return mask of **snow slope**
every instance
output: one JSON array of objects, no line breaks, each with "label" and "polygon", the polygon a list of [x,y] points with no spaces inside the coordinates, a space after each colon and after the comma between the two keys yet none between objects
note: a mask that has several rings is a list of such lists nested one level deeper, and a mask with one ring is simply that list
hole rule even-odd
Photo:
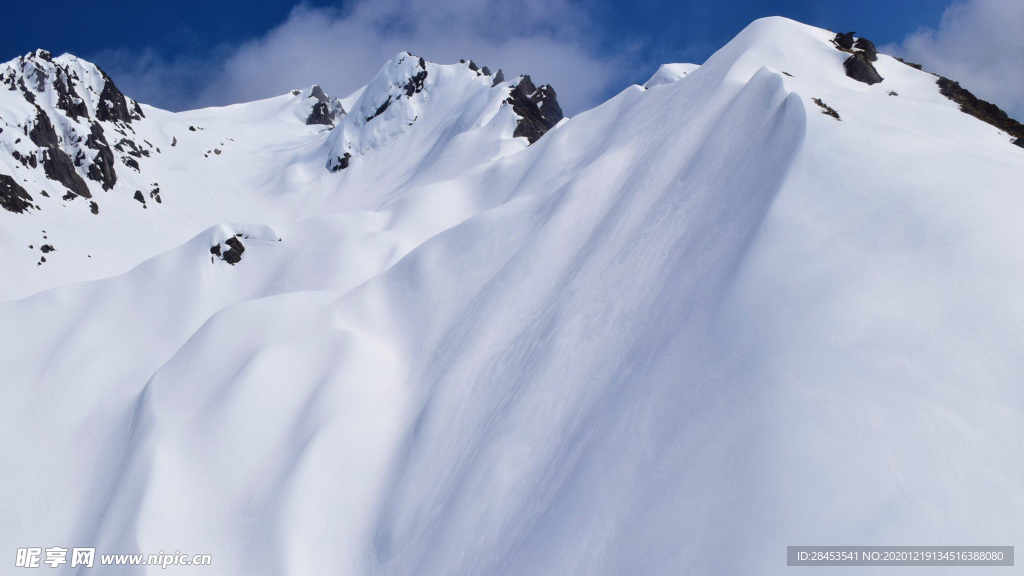
[{"label": "snow slope", "polygon": [[[677,81],[630,87],[604,104],[558,125],[532,145],[511,136],[517,121],[504,99],[509,88],[460,65],[425,64],[426,88],[407,97],[403,87],[419,64],[399,54],[360,94],[341,101],[349,114],[331,130],[302,124],[303,95],[175,115],[147,108],[139,127],[180,143],[142,168],[169,182],[163,205],[137,211],[101,231],[86,227],[90,214],[52,217],[57,256],[81,236],[100,250],[139,236],[103,273],[69,265],[42,281],[19,273],[0,304],[0,439],[0,488],[0,541],[6,546],[96,546],[98,553],[182,551],[213,554],[213,567],[173,568],[181,574],[784,574],[786,545],[1012,545],[1024,536],[1024,388],[1024,241],[1021,148],[940,95],[933,77],[881,54],[875,65],[885,82],[870,86],[848,79],[830,33],[780,18],[758,20],[698,68]],[[234,266],[209,252],[239,233],[246,250]],[[155,567],[106,567],[103,574],[162,574]],[[331,172],[344,150],[353,154],[348,167]],[[394,103],[372,121],[383,95]],[[814,98],[837,111],[840,120],[824,114]],[[6,226],[27,215],[0,213]],[[202,155],[225,140],[222,155]]]}]

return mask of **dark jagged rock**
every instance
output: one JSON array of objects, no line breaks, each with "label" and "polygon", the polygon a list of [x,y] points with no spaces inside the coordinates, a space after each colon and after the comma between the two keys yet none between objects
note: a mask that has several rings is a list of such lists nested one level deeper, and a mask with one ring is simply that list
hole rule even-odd
[{"label": "dark jagged rock", "polygon": [[852,47],[861,50],[867,60],[871,62],[877,61],[877,50],[873,42],[865,38],[858,38]]},{"label": "dark jagged rock", "polygon": [[489,67],[485,66],[481,68],[481,71],[484,76],[490,76],[491,74]]},{"label": "dark jagged rock", "polygon": [[62,200],[67,201],[72,201],[77,197],[75,193],[74,193],[70,191],[66,192],[62,198]]},{"label": "dark jagged rock", "polygon": [[32,206],[33,199],[24,188],[19,185],[11,176],[0,174],[0,206],[9,212],[18,213],[23,213]]},{"label": "dark jagged rock", "polygon": [[853,49],[854,45],[854,36],[855,32],[849,32],[845,33],[837,33],[834,39],[834,41],[838,47],[848,51]]},{"label": "dark jagged rock", "polygon": [[57,78],[53,80],[53,87],[58,96],[56,107],[64,111],[68,117],[76,120],[81,117],[89,118],[88,109],[84,101],[77,92],[72,78],[65,71],[60,71]]},{"label": "dark jagged rock", "polygon": [[339,157],[331,168],[331,172],[336,172],[349,167],[350,161],[352,157],[350,153],[346,152],[343,156]]},{"label": "dark jagged rock", "polygon": [[128,124],[145,116],[137,103],[130,107],[127,99],[105,72],[100,70],[105,83],[101,92],[96,114],[99,121],[121,122]]},{"label": "dark jagged rock", "polygon": [[219,244],[212,246],[210,249],[210,253],[214,255],[219,256],[221,255],[221,248],[220,244]]},{"label": "dark jagged rock", "polygon": [[71,192],[81,197],[91,198],[91,194],[85,181],[77,172],[71,158],[61,150],[54,148],[43,149],[43,158],[42,162],[46,177],[60,183]]},{"label": "dark jagged rock", "polygon": [[338,118],[345,113],[340,103],[335,99],[330,98],[322,89],[319,85],[314,85],[311,90],[310,97],[317,100],[305,122],[308,125],[327,125],[332,126]]},{"label": "dark jagged rock", "polygon": [[420,71],[411,77],[404,87],[405,93],[407,97],[411,98],[413,94],[421,92],[423,90],[425,81],[427,77],[426,64],[424,59],[421,56],[418,60]]},{"label": "dark jagged rock", "polygon": [[94,201],[90,201],[89,205],[91,213],[98,216],[99,210],[98,204]]},{"label": "dark jagged rock", "polygon": [[875,68],[863,53],[856,53],[849,57],[844,63],[844,68],[847,76],[855,80],[871,85],[884,81]]},{"label": "dark jagged rock", "polygon": [[230,248],[222,253],[222,259],[229,264],[234,265],[240,261],[245,248],[241,241],[236,237],[231,237],[224,242]]},{"label": "dark jagged rock", "polygon": [[910,67],[923,71],[923,67],[922,65],[911,62],[909,62],[901,58],[897,57],[895,59],[900,62]]},{"label": "dark jagged rock", "polygon": [[1016,139],[1012,142],[1019,146],[1024,147],[1024,125],[1009,117],[1007,113],[995,105],[980,99],[967,90],[961,87],[959,83],[940,76],[937,82],[940,89],[940,93],[952,101],[958,104],[961,111],[1000,129]]},{"label": "dark jagged rock", "polygon": [[491,86],[494,87],[501,83],[503,83],[505,80],[502,69],[498,69],[494,76]]},{"label": "dark jagged rock", "polygon": [[44,253],[44,254],[52,252],[57,250],[53,247],[54,246],[47,244],[45,244],[41,246],[40,251]]},{"label": "dark jagged rock", "polygon": [[87,176],[94,181],[100,182],[103,189],[108,191],[112,189],[117,181],[116,172],[114,168],[114,155],[106,141],[101,126],[93,121],[90,125],[90,133],[85,142],[86,146],[98,152],[87,171]]},{"label": "dark jagged rock", "polygon": [[368,122],[384,113],[390,105],[392,99],[390,95],[389,95],[386,101],[377,108],[373,115],[366,118],[366,122]]},{"label": "dark jagged rock", "polygon": [[150,198],[155,200],[158,203],[163,203],[160,194],[160,187],[155,187],[150,192]]},{"label": "dark jagged rock", "polygon": [[136,157],[134,158],[150,157],[150,151],[139,146],[133,141],[123,137],[114,147],[117,151]]},{"label": "dark jagged rock", "polygon": [[57,148],[59,145],[59,139],[54,127],[51,122],[48,115],[40,108],[36,105],[36,113],[33,125],[28,135],[33,143],[42,148]]},{"label": "dark jagged rock", "polygon": [[306,119],[305,124],[310,125],[333,125],[333,122],[330,117],[330,112],[327,103],[324,101],[318,101],[314,105],[310,114]]},{"label": "dark jagged rock", "polygon": [[422,70],[412,77],[410,79],[404,87],[405,93],[407,97],[411,97],[413,95],[422,91],[427,75],[427,70]]},{"label": "dark jagged rock", "polygon": [[140,167],[137,161],[130,157],[122,157],[122,162],[127,166],[137,171],[140,171]]},{"label": "dark jagged rock", "polygon": [[822,108],[822,113],[829,116],[833,117],[837,120],[841,121],[840,116],[837,111],[832,108],[825,103],[819,98],[812,98],[813,102]]},{"label": "dark jagged rock", "polygon": [[137,201],[144,205],[146,204],[145,198],[142,192],[138,190],[136,190],[134,195],[133,198]]},{"label": "dark jagged rock", "polygon": [[516,87],[512,89],[506,102],[512,105],[514,111],[520,118],[514,133],[514,137],[526,137],[530,144],[534,143],[564,117],[563,113],[557,101],[555,90],[546,84],[536,88],[529,75],[524,75]]}]

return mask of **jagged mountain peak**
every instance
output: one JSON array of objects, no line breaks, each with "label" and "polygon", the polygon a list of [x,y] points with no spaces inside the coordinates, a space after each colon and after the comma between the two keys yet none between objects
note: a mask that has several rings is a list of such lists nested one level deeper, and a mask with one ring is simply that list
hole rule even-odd
[{"label": "jagged mountain peak", "polygon": [[56,58],[48,51],[40,49],[0,65],[0,82],[12,91],[19,90],[28,101],[49,109],[58,110],[72,120],[90,119],[128,124],[143,117],[144,113],[138,103],[125,96],[111,79],[99,66],[70,54],[64,54]]},{"label": "jagged mountain peak", "polygon": [[[334,171],[346,169],[353,159],[396,139],[424,120],[445,123],[445,130],[476,130],[494,121],[510,124],[513,128],[505,134],[505,138],[525,138],[530,145],[564,118],[554,90],[550,85],[535,86],[529,76],[522,76],[506,82],[500,69],[492,73],[487,66],[481,67],[471,60],[463,60],[455,64],[437,64],[407,52],[401,52],[385,64],[361,92],[348,114],[331,135],[328,167]],[[508,117],[500,112],[506,107],[512,112]]]}]

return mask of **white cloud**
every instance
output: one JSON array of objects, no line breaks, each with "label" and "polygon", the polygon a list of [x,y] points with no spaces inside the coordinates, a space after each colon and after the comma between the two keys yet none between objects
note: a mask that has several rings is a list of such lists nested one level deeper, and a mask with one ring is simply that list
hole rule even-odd
[{"label": "white cloud", "polygon": [[116,52],[99,55],[126,93],[142,101],[175,108],[228,104],[273,96],[317,83],[330,93],[343,96],[366,84],[385,62],[404,49],[434,62],[449,63],[465,58],[494,69],[503,68],[507,78],[528,72],[536,83],[552,83],[567,114],[577,113],[602,101],[612,85],[625,85],[630,55],[611,58],[597,56],[596,40],[588,32],[588,18],[572,0],[457,0],[446,2],[423,0],[361,0],[345,11],[300,6],[293,10],[286,21],[262,37],[233,48],[221,48],[216,58],[163,60],[151,54],[134,60]]},{"label": "white cloud", "polygon": [[890,49],[895,53],[901,54],[907,59],[924,65],[925,69],[938,73],[958,81],[980,98],[997,104],[1019,120],[1024,119],[1024,30],[1024,0],[967,0],[956,2],[946,9],[938,29],[924,28],[908,36],[901,44]]}]

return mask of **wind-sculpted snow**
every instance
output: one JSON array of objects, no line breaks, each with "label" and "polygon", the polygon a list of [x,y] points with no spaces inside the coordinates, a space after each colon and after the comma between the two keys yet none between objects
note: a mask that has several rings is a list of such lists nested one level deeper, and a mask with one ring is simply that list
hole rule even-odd
[{"label": "wind-sculpted snow", "polygon": [[[213,554],[214,568],[174,568],[181,573],[264,574],[782,574],[787,544],[998,544],[1020,539],[1024,467],[1021,320],[1024,316],[1023,199],[1015,185],[1024,157],[997,129],[962,113],[936,90],[934,78],[880,54],[875,64],[886,83],[870,86],[846,77],[831,33],[777,18],[757,21],[703,65],[672,81],[631,87],[597,108],[562,122],[530,146],[512,135],[517,118],[503,102],[509,91],[464,66],[393,62],[361,93],[340,101],[347,113],[334,129],[305,125],[306,93],[248,105],[189,113],[176,135],[192,156],[230,134],[238,143],[202,160],[248,168],[260,205],[249,210],[255,224],[215,224],[117,276],[66,285],[1,305],[0,459],[3,493],[0,543],[94,546],[105,554],[181,550]],[[324,169],[324,153],[351,136],[353,161],[337,173]],[[261,114],[281,130],[271,152],[250,144]],[[232,265],[210,252],[236,237],[245,255]],[[390,92],[421,70],[427,71],[420,92]],[[397,99],[370,121],[364,115],[384,93]],[[124,567],[104,574],[156,574],[156,568]],[[231,181],[219,203],[244,200]],[[821,114],[816,98],[837,109],[843,121]],[[380,130],[344,133],[360,122]]]}]

